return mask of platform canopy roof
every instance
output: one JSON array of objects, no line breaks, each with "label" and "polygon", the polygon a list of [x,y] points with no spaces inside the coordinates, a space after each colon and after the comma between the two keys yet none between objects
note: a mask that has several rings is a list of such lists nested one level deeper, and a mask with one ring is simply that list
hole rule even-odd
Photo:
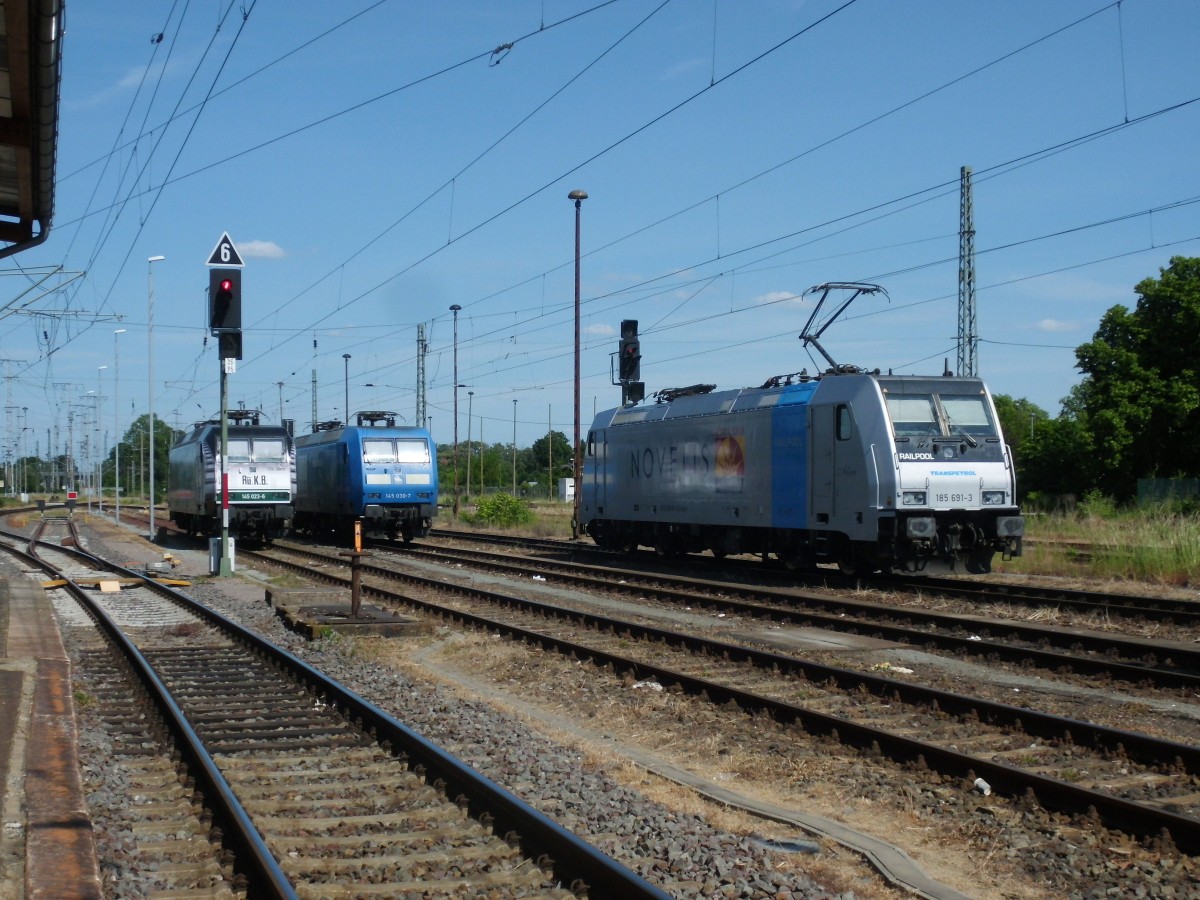
[{"label": "platform canopy roof", "polygon": [[0,257],[9,256],[41,243],[48,236],[54,209],[56,148],[57,142],[64,11],[65,0],[0,0],[0,133]]}]

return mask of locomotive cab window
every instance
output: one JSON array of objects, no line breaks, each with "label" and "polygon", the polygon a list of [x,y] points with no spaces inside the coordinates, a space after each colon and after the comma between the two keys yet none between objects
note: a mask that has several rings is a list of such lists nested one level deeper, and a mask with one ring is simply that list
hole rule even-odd
[{"label": "locomotive cab window", "polygon": [[227,448],[228,460],[231,462],[251,462],[250,441],[246,439],[231,439],[227,440]]},{"label": "locomotive cab window", "polygon": [[383,464],[396,462],[394,443],[389,439],[363,439],[363,460],[369,464]]},{"label": "locomotive cab window", "polygon": [[396,440],[396,459],[402,463],[411,463],[428,464],[430,460],[429,455],[429,448],[426,441],[419,439],[406,439],[402,438]]},{"label": "locomotive cab window", "polygon": [[853,422],[849,407],[843,404],[837,406],[836,411],[836,432],[837,440],[842,441],[848,441],[852,436],[853,430],[852,426]]},{"label": "locomotive cab window", "polygon": [[981,395],[940,395],[939,399],[946,414],[947,424],[952,436],[963,433],[977,437],[995,436],[996,430],[991,420],[989,410]]},{"label": "locomotive cab window", "polygon": [[426,465],[431,461],[427,443],[421,439],[408,439],[404,438],[394,439],[370,438],[363,440],[363,460],[368,464],[378,465],[382,464],[405,463]]},{"label": "locomotive cab window", "polygon": [[253,441],[253,462],[281,462],[286,459],[284,443],[282,439],[268,439],[258,438]]},{"label": "locomotive cab window", "polygon": [[887,395],[886,404],[895,438],[920,437],[964,438],[991,437],[997,434],[985,397],[981,394],[944,394],[931,393],[918,395]]},{"label": "locomotive cab window", "polygon": [[886,401],[887,409],[892,422],[895,437],[908,437],[934,435],[939,432],[932,395],[916,396],[903,396],[889,395]]}]

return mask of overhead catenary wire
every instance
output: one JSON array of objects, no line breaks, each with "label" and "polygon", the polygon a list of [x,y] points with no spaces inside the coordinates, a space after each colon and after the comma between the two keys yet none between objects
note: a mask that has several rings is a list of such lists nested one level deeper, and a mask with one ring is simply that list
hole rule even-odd
[{"label": "overhead catenary wire", "polygon": [[[478,336],[475,340],[477,341],[481,341],[489,339],[489,334],[491,333],[491,329],[483,329],[479,331]],[[736,268],[729,268],[730,273],[737,272],[746,271],[745,267],[745,263],[744,263]],[[481,308],[475,311],[474,315],[481,318],[489,313],[486,312]],[[1107,9],[1111,9],[1114,4],[1108,4],[1096,13],[1091,14],[1094,15]],[[545,272],[540,274],[532,277],[538,278],[542,278],[544,283]],[[553,309],[547,310],[552,314],[557,314],[557,310]],[[789,252],[789,249],[779,250],[780,253],[784,253]],[[718,192],[712,195],[714,197],[720,196],[722,192]],[[723,253],[718,256],[718,258],[728,255],[727,253]],[[784,237],[773,239],[776,240],[783,241]],[[728,260],[725,264],[727,269],[729,265]],[[711,275],[711,274],[706,277],[711,278],[716,277]],[[1039,238],[1030,238],[1027,240],[1035,240]],[[350,303],[343,304],[344,307],[350,305]],[[501,315],[508,315],[507,311],[506,313],[501,313]],[[304,328],[306,329],[311,326],[305,325]],[[481,304],[481,307],[488,305],[486,304]],[[412,327],[402,325],[400,327]],[[283,330],[280,330],[280,333],[283,333]],[[1125,118],[1128,118],[1127,113]],[[818,225],[813,227],[819,227]],[[553,271],[552,269],[547,271]],[[721,190],[725,190],[724,188]],[[353,302],[352,300],[349,302]],[[513,326],[509,326],[510,328]]]}]

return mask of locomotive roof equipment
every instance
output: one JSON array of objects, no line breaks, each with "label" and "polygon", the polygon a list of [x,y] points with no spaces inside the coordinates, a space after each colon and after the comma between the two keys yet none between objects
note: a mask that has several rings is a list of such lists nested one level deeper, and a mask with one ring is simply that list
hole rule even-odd
[{"label": "locomotive roof equipment", "polygon": [[[839,366],[817,340],[825,331],[849,306],[859,295],[881,293],[888,298],[886,290],[882,286],[866,283],[842,282],[828,282],[808,288],[802,296],[808,296],[817,292],[822,292],[799,337],[805,347],[814,346],[828,362],[830,367],[830,374],[858,371],[857,367],[849,366]],[[819,316],[826,301],[832,291],[853,291],[845,300],[822,321],[814,332],[813,327]]]}]

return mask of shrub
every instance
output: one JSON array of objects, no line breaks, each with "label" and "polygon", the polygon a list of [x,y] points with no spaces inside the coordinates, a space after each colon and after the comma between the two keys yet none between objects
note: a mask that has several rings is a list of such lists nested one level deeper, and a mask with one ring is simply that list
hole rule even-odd
[{"label": "shrub", "polygon": [[1112,499],[1098,490],[1093,489],[1088,491],[1078,505],[1079,511],[1085,518],[1094,519],[1110,519],[1115,517],[1117,510],[1116,504]]},{"label": "shrub", "polygon": [[463,519],[473,525],[483,525],[499,527],[507,527],[526,524],[533,520],[533,514],[526,502],[505,493],[499,493],[480,498],[476,504],[476,511],[472,514],[463,514]]}]

